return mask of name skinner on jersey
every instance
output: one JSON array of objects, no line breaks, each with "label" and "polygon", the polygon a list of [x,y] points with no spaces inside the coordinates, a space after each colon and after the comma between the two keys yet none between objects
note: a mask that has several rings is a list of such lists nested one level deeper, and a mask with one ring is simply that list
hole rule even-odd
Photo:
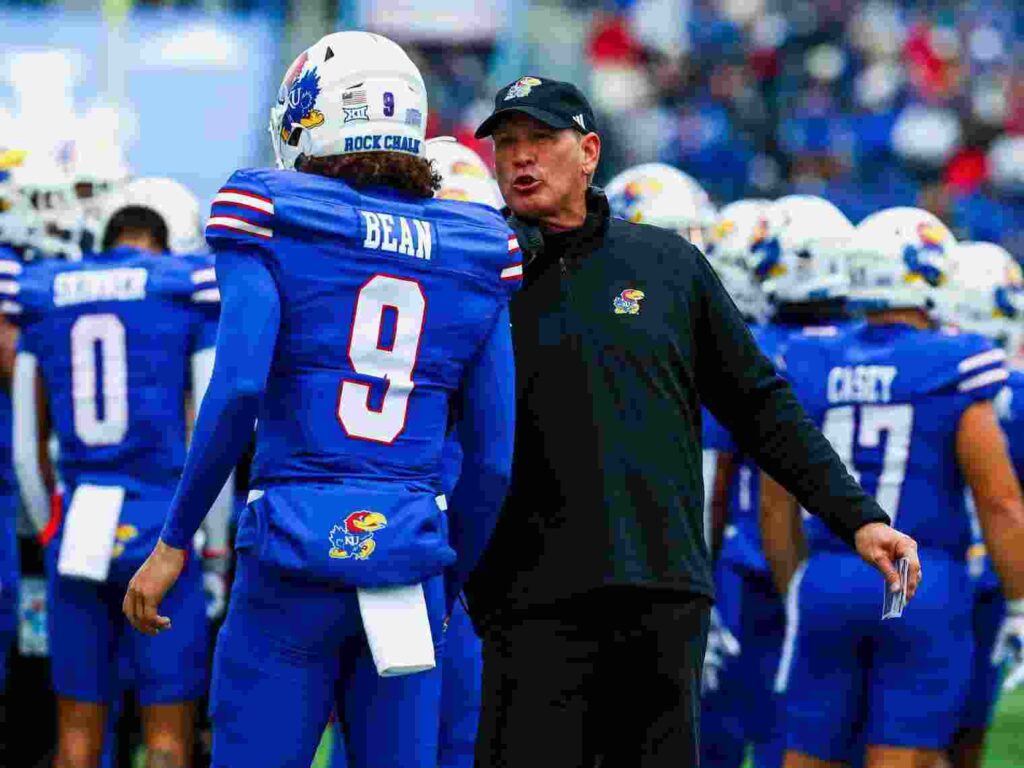
[{"label": "name skinner on jersey", "polygon": [[432,244],[431,226],[428,222],[417,219],[391,215],[384,213],[359,210],[366,231],[362,247],[381,251],[400,254],[426,260],[431,260]]},{"label": "name skinner on jersey", "polygon": [[148,271],[143,268],[119,268],[115,269],[85,272],[64,272],[56,275],[53,284],[53,299],[55,306],[65,306],[97,301],[132,301],[145,299]]},{"label": "name skinner on jersey", "polygon": [[829,402],[885,403],[891,401],[891,386],[897,374],[896,366],[872,365],[834,367],[829,372],[827,382],[827,395]]}]

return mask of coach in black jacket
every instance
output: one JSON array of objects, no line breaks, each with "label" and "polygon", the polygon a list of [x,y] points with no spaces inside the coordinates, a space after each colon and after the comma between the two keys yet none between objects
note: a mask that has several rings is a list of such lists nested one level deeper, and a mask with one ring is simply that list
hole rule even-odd
[{"label": "coach in black jacket", "polygon": [[573,85],[527,76],[498,91],[494,111],[476,133],[494,138],[498,179],[525,257],[525,283],[511,305],[517,372],[517,430],[511,491],[493,538],[467,589],[471,613],[484,639],[483,705],[477,748],[478,767],[548,768],[697,765],[700,676],[713,588],[702,528],[701,405],[705,404],[730,431],[744,452],[898,585],[892,561],[903,555],[911,560],[908,592],[914,591],[921,573],[914,541],[890,528],[886,514],[861,490],[757,347],[739,314],[698,249],[671,232],[611,219],[604,194],[588,185],[601,153],[592,111]]}]

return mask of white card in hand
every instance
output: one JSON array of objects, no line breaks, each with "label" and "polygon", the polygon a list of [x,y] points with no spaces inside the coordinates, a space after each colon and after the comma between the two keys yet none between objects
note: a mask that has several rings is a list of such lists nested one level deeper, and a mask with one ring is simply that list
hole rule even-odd
[{"label": "white card in hand", "polygon": [[80,485],[75,490],[67,510],[58,562],[58,572],[64,576],[80,578],[101,582],[106,580],[114,547],[114,541],[125,493],[125,488],[89,485]]},{"label": "white card in hand", "polygon": [[885,584],[885,594],[883,604],[883,613],[882,620],[901,617],[906,604],[906,591],[909,563],[905,558],[899,558],[895,563],[895,567],[900,576],[900,589],[894,592],[890,590],[889,583]]},{"label": "white card in hand", "polygon": [[356,589],[365,632],[378,674],[383,677],[400,676],[433,669],[436,665],[434,647],[422,584],[406,586]]}]

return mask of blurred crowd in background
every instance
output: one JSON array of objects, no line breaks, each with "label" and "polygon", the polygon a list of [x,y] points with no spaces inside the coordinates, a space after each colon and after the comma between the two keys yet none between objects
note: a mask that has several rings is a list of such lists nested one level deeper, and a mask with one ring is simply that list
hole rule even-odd
[{"label": "blurred crowd in background", "polygon": [[[305,45],[328,28],[374,28],[411,46],[431,92],[431,135],[451,134],[487,155],[490,147],[471,138],[497,87],[525,73],[574,80],[587,91],[601,118],[605,147],[598,182],[635,163],[659,159],[695,175],[719,204],[742,197],[804,192],[826,196],[855,221],[882,206],[920,204],[950,223],[958,236],[1002,242],[1019,256],[1024,251],[1024,4],[1013,0],[871,0],[855,3],[838,0],[441,0],[397,3],[386,0],[197,0],[153,2],[67,0],[63,3],[0,3],[7,88],[0,86],[0,136],[9,147],[21,143],[5,135],[37,129],[48,108],[11,118],[26,90],[38,100],[51,88],[87,93],[93,104],[105,105],[134,174],[172,174],[209,196],[233,167],[269,163],[263,117],[276,93],[276,74]],[[42,46],[71,55],[65,83],[47,67],[12,67],[11,62],[38,55]],[[38,83],[25,89],[26,69]]]}]

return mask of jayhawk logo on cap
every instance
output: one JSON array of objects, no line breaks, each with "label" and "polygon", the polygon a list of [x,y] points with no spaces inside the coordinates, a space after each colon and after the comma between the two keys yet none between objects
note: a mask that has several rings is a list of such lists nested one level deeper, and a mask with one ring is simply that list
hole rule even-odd
[{"label": "jayhawk logo on cap", "polygon": [[629,315],[636,315],[640,313],[640,301],[644,299],[645,295],[643,291],[629,288],[622,291],[613,301],[614,313],[618,315],[628,314]]},{"label": "jayhawk logo on cap", "polygon": [[510,86],[505,96],[505,101],[524,97],[530,94],[531,90],[543,82],[539,79],[534,77],[526,76],[520,78]]},{"label": "jayhawk logo on cap", "polygon": [[341,525],[334,525],[330,532],[329,539],[332,546],[328,556],[338,559],[354,558],[358,560],[367,560],[375,549],[374,533],[386,527],[388,523],[387,519],[383,514],[366,510],[361,510],[349,514]]},{"label": "jayhawk logo on cap", "polygon": [[287,142],[291,134],[293,125],[297,123],[306,129],[315,128],[323,124],[325,120],[324,114],[314,108],[320,92],[320,78],[315,66],[304,72],[303,70],[308,60],[308,53],[304,52],[293,64],[282,84],[278,102],[287,105],[281,129],[281,138]]}]

